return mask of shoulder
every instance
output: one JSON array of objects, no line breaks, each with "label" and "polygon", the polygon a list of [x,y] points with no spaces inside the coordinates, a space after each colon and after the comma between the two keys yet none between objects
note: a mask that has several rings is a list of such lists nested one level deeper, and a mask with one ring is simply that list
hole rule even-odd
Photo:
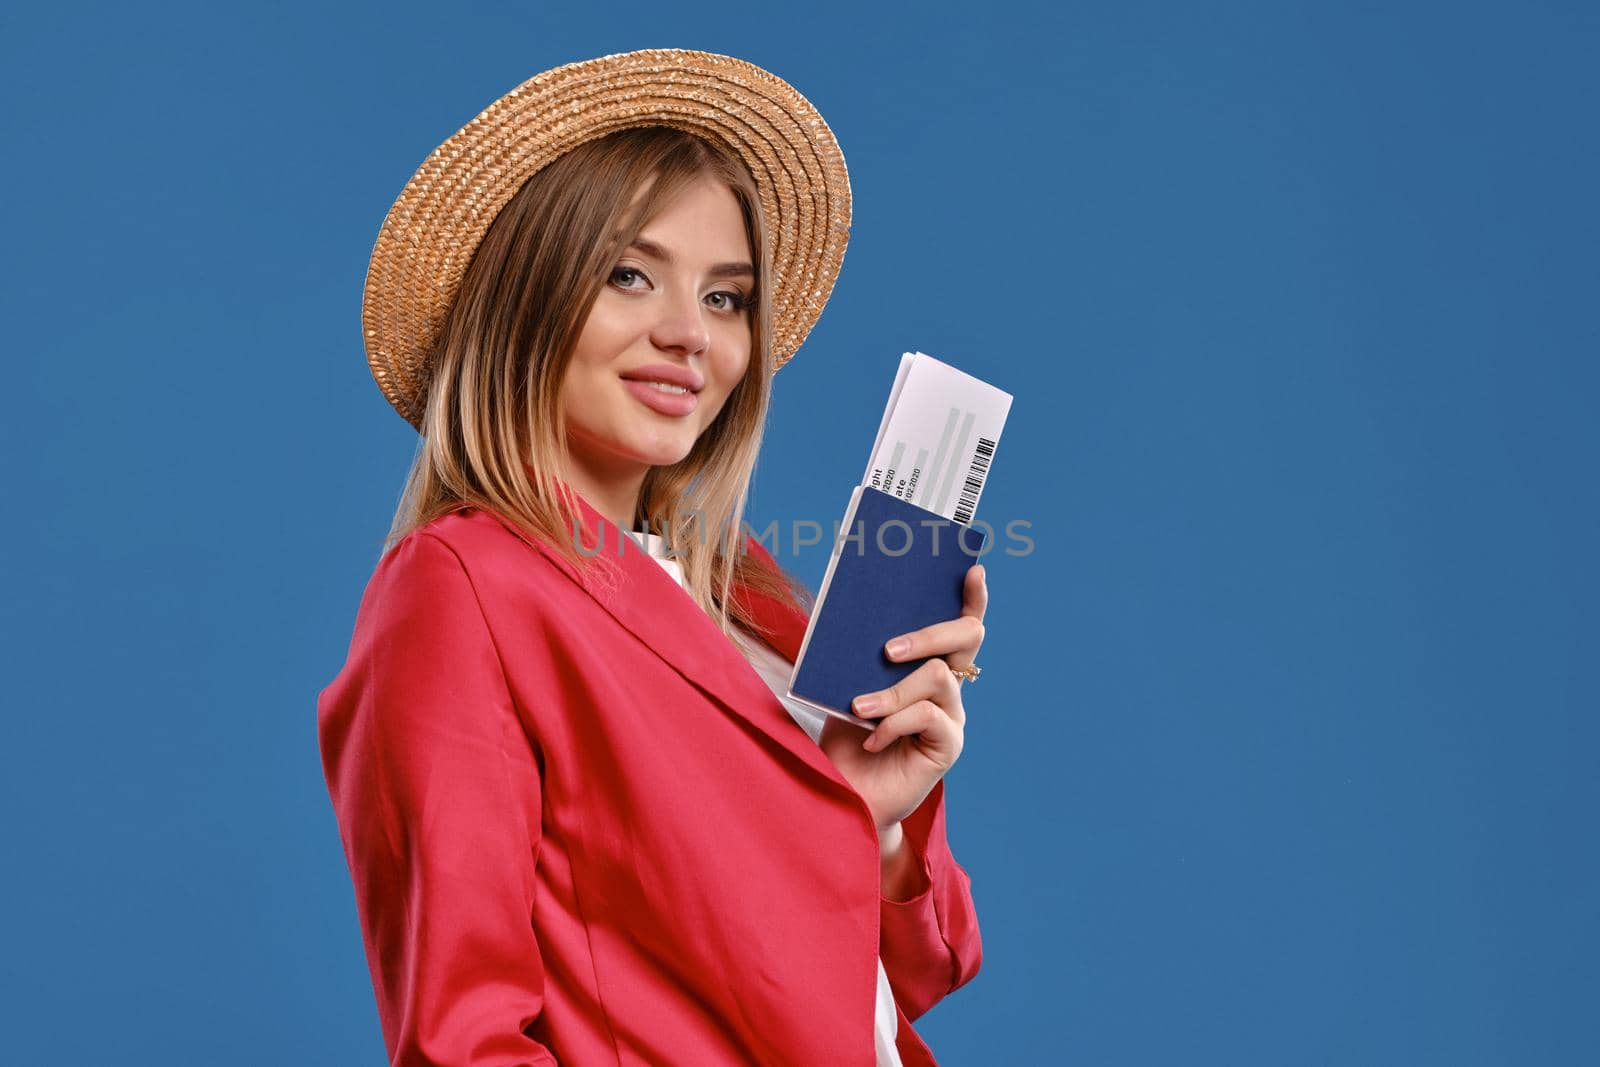
[{"label": "shoulder", "polygon": [[524,554],[532,548],[517,535],[506,521],[492,512],[474,507],[466,507],[442,516],[411,532],[402,541],[414,538],[428,540],[446,547],[465,563],[489,561],[502,556]]},{"label": "shoulder", "polygon": [[787,575],[786,569],[782,567],[757,536],[747,533],[744,540],[743,551],[747,558],[751,558],[759,565],[768,570],[780,575]]},{"label": "shoulder", "polygon": [[480,600],[511,588],[552,581],[562,577],[551,552],[528,542],[495,513],[476,508],[465,508],[440,517],[404,535],[388,549],[377,565],[372,585],[402,599],[471,593]]},{"label": "shoulder", "polygon": [[507,566],[525,569],[554,555],[550,549],[500,515],[477,507],[463,507],[414,530],[394,546],[413,538],[434,542],[452,552],[469,571]]}]

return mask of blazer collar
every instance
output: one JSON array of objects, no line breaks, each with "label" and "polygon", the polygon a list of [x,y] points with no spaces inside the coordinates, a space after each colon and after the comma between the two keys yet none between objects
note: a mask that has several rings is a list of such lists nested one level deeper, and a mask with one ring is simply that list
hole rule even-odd
[{"label": "blazer collar", "polygon": [[[822,776],[854,793],[852,787],[789,712],[736,646],[680,585],[637,543],[574,490],[582,515],[581,540],[570,527],[568,535],[589,554],[601,553],[617,566],[615,584],[582,572],[550,546],[536,538],[538,549],[585,591],[618,622],[690,682],[708,694],[758,736]],[[793,663],[805,634],[809,617],[792,607],[737,582],[733,596],[747,606],[765,631],[766,642]],[[752,537],[746,536],[746,550],[777,566],[768,552]]]}]

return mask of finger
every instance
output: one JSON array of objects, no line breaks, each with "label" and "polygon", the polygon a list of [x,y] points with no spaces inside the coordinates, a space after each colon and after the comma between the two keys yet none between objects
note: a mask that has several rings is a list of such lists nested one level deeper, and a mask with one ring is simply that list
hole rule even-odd
[{"label": "finger", "polygon": [[984,627],[980,617],[964,615],[958,618],[935,623],[921,629],[896,636],[884,645],[886,654],[893,661],[907,661],[920,658],[958,653],[974,657],[983,640]]},{"label": "finger", "polygon": [[[975,564],[968,569],[965,581],[962,617],[977,620],[975,639],[968,645],[952,651],[944,657],[952,669],[964,669],[973,665],[984,638],[982,619],[988,605],[988,596],[986,580],[986,568],[980,564]],[[957,676],[957,689],[965,681],[964,677]]]},{"label": "finger", "polygon": [[960,693],[959,679],[951,672],[945,659],[933,658],[887,689],[861,694],[852,703],[852,712],[863,718],[884,718],[920,700],[929,700],[938,705],[959,724],[966,720]]},{"label": "finger", "polygon": [[885,717],[921,699],[942,700],[953,694],[959,699],[959,691],[954,687],[955,677],[949,670],[946,660],[936,658],[922,664],[891,687],[858,695],[852,702],[852,711],[860,717]]},{"label": "finger", "polygon": [[986,568],[981,564],[975,564],[968,568],[963,587],[963,616],[974,616],[981,619],[986,611],[988,600]]},{"label": "finger", "polygon": [[949,768],[959,755],[962,743],[961,730],[938,706],[928,701],[918,701],[880,723],[864,741],[862,746],[868,751],[881,752],[903,736],[920,735],[925,749],[942,767]]}]

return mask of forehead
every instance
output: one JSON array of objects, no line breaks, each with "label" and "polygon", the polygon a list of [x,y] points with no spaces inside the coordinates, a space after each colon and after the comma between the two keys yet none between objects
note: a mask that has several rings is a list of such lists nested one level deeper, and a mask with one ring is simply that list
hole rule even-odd
[{"label": "forehead", "polygon": [[715,177],[704,175],[675,190],[643,225],[640,232],[650,236],[660,233],[672,234],[680,238],[702,236],[711,239],[735,238],[742,243],[746,240],[744,213],[733,190]]},{"label": "forehead", "polygon": [[749,269],[752,251],[742,209],[733,191],[716,179],[703,179],[681,190],[641,227],[638,237],[632,243],[631,250],[667,263],[699,266],[715,261],[721,274],[732,263]]}]

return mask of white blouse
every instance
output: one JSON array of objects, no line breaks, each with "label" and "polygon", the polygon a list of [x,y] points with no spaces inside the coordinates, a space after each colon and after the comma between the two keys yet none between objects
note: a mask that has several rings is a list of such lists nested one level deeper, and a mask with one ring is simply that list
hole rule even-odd
[{"label": "white blouse", "polygon": [[[735,626],[735,644],[790,714],[814,742],[819,740],[826,716],[786,697],[793,664],[758,638]],[[897,1016],[891,988],[880,956],[879,960],[874,1034],[877,1067],[903,1067],[895,1043],[897,1032]],[[682,587],[686,583],[680,562],[666,557],[664,539],[661,535],[636,531],[631,534]]]}]

